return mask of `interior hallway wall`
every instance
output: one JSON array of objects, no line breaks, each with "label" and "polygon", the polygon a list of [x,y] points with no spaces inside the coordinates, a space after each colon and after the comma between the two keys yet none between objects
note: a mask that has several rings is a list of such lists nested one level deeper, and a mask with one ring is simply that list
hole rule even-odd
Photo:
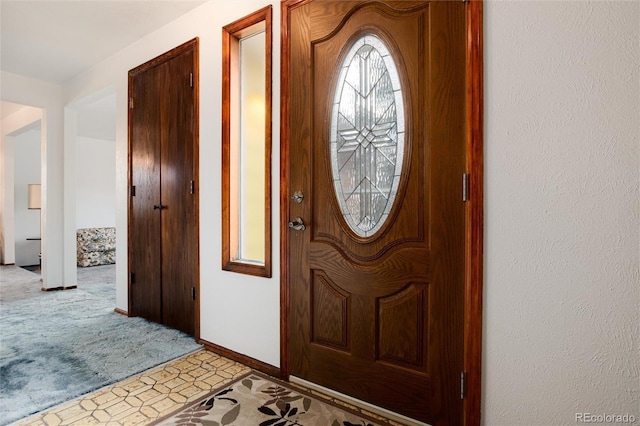
[{"label": "interior hallway wall", "polygon": [[0,123],[0,256],[2,265],[15,264],[15,196],[14,191],[15,169],[15,159],[13,138],[33,126],[40,126],[43,115],[42,109],[24,105],[13,113],[2,119]]},{"label": "interior hallway wall", "polygon": [[115,141],[83,137],[79,136],[76,141],[76,228],[109,227],[115,227],[115,202],[116,198],[115,189],[116,176]]},{"label": "interior hallway wall", "polygon": [[640,2],[614,1],[556,1],[510,2],[490,1],[485,4],[485,268],[483,417],[485,425],[564,425],[576,423],[576,413],[633,414],[640,421],[639,388],[639,269],[640,73]]},{"label": "interior hallway wall", "polygon": [[15,166],[14,171],[14,198],[15,220],[15,262],[17,266],[39,265],[40,241],[26,239],[28,238],[40,238],[40,210],[28,209],[28,184],[39,184],[41,179],[40,158],[41,133],[38,125],[36,129],[30,129],[11,138],[13,146]]},{"label": "interior hallway wall", "polygon": [[[0,100],[41,108],[41,123],[42,141],[41,148],[42,220],[42,271],[43,287],[48,288],[62,287],[76,284],[75,252],[71,253],[65,250],[64,240],[70,231],[65,232],[64,221],[65,202],[64,197],[64,142],[63,138],[64,118],[64,109],[62,101],[62,86],[3,71],[0,74]],[[2,127],[3,136],[10,131]],[[7,200],[3,200],[3,209]],[[3,243],[8,244],[6,238]],[[12,118],[16,113],[7,118]]]}]

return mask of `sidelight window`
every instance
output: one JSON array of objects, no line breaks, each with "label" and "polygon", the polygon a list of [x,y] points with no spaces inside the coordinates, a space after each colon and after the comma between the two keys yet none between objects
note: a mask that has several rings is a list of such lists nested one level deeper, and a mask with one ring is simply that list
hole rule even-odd
[{"label": "sidelight window", "polygon": [[267,277],[271,275],[271,6],[223,27],[223,136],[222,140],[223,198],[222,208],[223,224],[223,269],[231,271]]}]

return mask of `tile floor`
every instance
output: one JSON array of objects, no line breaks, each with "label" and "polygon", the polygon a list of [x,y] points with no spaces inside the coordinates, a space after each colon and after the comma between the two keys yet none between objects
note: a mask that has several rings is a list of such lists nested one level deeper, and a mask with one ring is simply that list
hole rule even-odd
[{"label": "tile floor", "polygon": [[[249,367],[206,350],[201,350],[123,381],[17,422],[14,426],[61,426],[65,425],[82,426],[96,425],[117,426],[145,425],[176,410],[180,407],[194,401],[240,376],[251,371]],[[388,420],[364,410],[359,410],[367,415],[379,419],[381,423],[396,426],[403,424]],[[359,408],[311,390],[316,397],[324,398],[353,409]]]},{"label": "tile floor", "polygon": [[202,350],[113,385],[15,423],[15,425],[43,426],[64,425],[86,426],[91,425],[144,425],[171,412],[246,373],[250,371],[248,367],[208,351]]}]

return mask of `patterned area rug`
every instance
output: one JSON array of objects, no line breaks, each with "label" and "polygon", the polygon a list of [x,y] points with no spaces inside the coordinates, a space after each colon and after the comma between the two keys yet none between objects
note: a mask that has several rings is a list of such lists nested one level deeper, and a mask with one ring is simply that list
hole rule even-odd
[{"label": "patterned area rug", "polygon": [[154,425],[191,425],[214,426],[232,425],[243,426],[377,426],[388,424],[375,421],[359,414],[321,400],[299,390],[291,388],[286,384],[255,372],[251,372],[235,381],[189,405],[151,424]]}]

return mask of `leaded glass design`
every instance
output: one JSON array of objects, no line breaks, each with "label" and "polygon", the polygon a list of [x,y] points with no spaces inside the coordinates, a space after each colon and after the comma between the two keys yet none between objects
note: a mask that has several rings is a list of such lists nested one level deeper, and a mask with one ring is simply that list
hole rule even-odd
[{"label": "leaded glass design", "polygon": [[383,40],[372,34],[366,34],[355,42],[346,56],[341,68],[335,91],[332,113],[330,147],[334,187],[344,218],[354,232],[363,237],[374,235],[386,221],[397,194],[403,162],[405,133],[403,102],[399,76],[393,59]]}]

